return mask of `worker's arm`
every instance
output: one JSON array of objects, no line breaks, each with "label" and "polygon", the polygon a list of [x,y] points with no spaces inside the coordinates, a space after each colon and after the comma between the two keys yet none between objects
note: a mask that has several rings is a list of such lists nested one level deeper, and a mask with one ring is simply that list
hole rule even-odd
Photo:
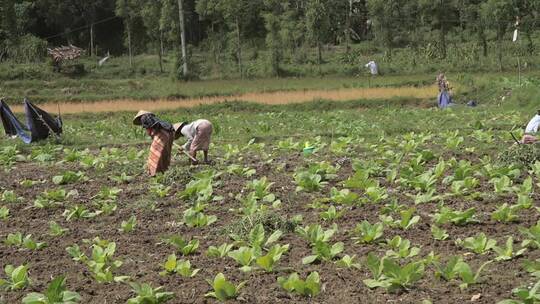
[{"label": "worker's arm", "polygon": [[191,147],[191,144],[193,140],[192,138],[188,138],[185,144],[182,146],[185,151],[189,151]]}]

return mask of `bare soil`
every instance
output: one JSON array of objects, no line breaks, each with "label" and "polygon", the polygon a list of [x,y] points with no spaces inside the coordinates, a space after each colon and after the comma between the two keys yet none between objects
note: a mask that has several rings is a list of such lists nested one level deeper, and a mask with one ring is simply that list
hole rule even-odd
[{"label": "bare soil", "polygon": [[[25,291],[0,292],[0,303],[19,303],[25,294],[34,291],[43,292],[53,276],[66,275],[68,288],[81,294],[84,303],[124,303],[134,295],[128,285],[120,283],[100,284],[93,280],[85,266],[72,260],[64,248],[76,244],[88,250],[82,240],[97,237],[116,242],[117,248],[116,257],[125,262],[116,275],[128,275],[138,282],[147,282],[175,293],[175,298],[168,303],[214,303],[213,299],[203,297],[211,288],[206,281],[222,271],[232,282],[248,281],[237,303],[419,303],[426,298],[435,303],[468,303],[474,295],[482,295],[475,303],[492,303],[510,296],[512,288],[530,283],[528,276],[520,266],[524,258],[490,264],[482,276],[482,282],[461,292],[456,281],[447,282],[435,277],[433,267],[427,267],[425,277],[413,288],[397,294],[389,294],[382,289],[369,290],[361,281],[371,276],[367,269],[340,269],[328,262],[305,266],[301,262],[302,258],[312,253],[309,244],[293,232],[286,233],[278,243],[290,245],[290,250],[282,259],[275,274],[258,271],[243,274],[231,258],[208,258],[204,253],[210,245],[218,246],[231,241],[224,229],[240,221],[241,215],[230,210],[241,206],[233,197],[240,193],[250,179],[227,174],[222,175],[213,193],[224,197],[223,201],[213,203],[205,213],[217,216],[218,222],[204,228],[191,228],[178,224],[188,204],[175,196],[190,179],[178,179],[172,185],[173,189],[166,199],[157,199],[148,192],[149,181],[142,173],[142,160],[140,174],[131,183],[117,186],[123,189],[118,199],[118,210],[112,215],[66,222],[62,214],[65,208],[49,209],[37,209],[31,207],[35,198],[45,190],[59,187],[52,183],[52,177],[66,170],[81,169],[73,164],[42,165],[35,163],[18,163],[15,169],[0,177],[0,190],[10,189],[25,198],[22,204],[9,204],[11,215],[9,219],[0,222],[0,239],[5,239],[8,233],[21,232],[49,245],[42,250],[32,251],[0,244],[0,266],[29,264],[32,283]],[[529,227],[538,221],[537,213],[531,210],[522,212],[520,223],[497,223],[489,218],[498,205],[513,200],[500,197],[499,202],[478,202],[460,198],[446,201],[446,205],[457,210],[475,206],[480,223],[463,226],[443,226],[451,236],[447,241],[436,241],[431,237],[429,215],[435,212],[436,204],[426,204],[417,207],[421,222],[408,231],[385,228],[384,239],[390,239],[396,235],[409,239],[413,245],[421,247],[421,257],[433,250],[444,261],[453,255],[462,255],[476,270],[482,263],[495,257],[493,253],[482,255],[469,254],[454,244],[455,240],[483,232],[502,246],[508,236],[513,236],[517,243],[521,241],[520,226]],[[349,162],[340,169],[338,178],[316,193],[295,192],[293,169],[306,163],[300,153],[287,156],[280,155],[272,164],[267,164],[255,155],[245,158],[243,163],[258,170],[255,177],[267,176],[274,184],[271,191],[284,203],[277,213],[285,219],[300,214],[304,217],[304,225],[318,221],[329,228],[319,217],[319,210],[309,209],[308,204],[328,194],[332,186],[338,186],[353,173]],[[351,239],[351,232],[360,221],[378,222],[381,205],[369,204],[348,209],[338,221],[339,231],[332,240],[346,243],[344,254],[365,257],[370,251],[382,255],[387,249],[381,244],[355,244]],[[174,249],[170,246],[161,243],[161,237],[169,235],[180,235],[187,239],[196,238],[200,240],[200,246],[196,254],[187,257],[195,268],[201,268],[200,273],[193,278],[183,278],[178,275],[160,276],[161,266]],[[324,291],[316,298],[310,299],[288,294],[277,285],[277,277],[287,275],[296,270],[303,278],[312,271],[319,271]],[[114,166],[103,171],[86,170],[89,181],[63,186],[65,190],[77,189],[80,196],[65,205],[82,204],[93,210],[92,199],[103,186],[113,186],[108,176],[120,174]],[[48,222],[53,220],[70,231],[62,237],[48,236]],[[120,223],[133,215],[137,216],[137,228],[131,233],[119,232]],[[24,179],[41,180],[46,182],[25,189],[18,183]],[[399,203],[411,205],[411,199],[401,194]],[[526,253],[526,258],[532,260],[538,258],[538,252]],[[185,161],[176,160],[173,166],[186,166]],[[232,162],[223,162],[214,168],[221,169]],[[491,186],[483,181],[483,190],[490,191]],[[274,164],[284,164],[284,170],[278,171]],[[190,169],[190,174],[207,167]],[[156,202],[156,209],[149,208],[150,203]]]}]

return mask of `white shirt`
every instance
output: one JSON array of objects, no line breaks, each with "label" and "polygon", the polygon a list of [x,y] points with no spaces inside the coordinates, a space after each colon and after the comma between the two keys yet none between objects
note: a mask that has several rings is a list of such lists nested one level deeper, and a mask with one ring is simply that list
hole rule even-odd
[{"label": "white shirt", "polygon": [[183,146],[185,150],[189,150],[191,146],[191,144],[197,132],[197,130],[200,124],[208,121],[203,119],[199,119],[199,120],[194,121],[184,126],[181,131],[182,135],[186,137],[187,141]]},{"label": "white shirt", "polygon": [[365,65],[365,67],[370,69],[370,73],[373,75],[378,75],[378,67],[376,63],[377,62],[371,61]]},{"label": "white shirt", "polygon": [[535,115],[528,124],[525,130],[525,133],[529,134],[533,133],[537,133],[540,125],[540,115]]}]

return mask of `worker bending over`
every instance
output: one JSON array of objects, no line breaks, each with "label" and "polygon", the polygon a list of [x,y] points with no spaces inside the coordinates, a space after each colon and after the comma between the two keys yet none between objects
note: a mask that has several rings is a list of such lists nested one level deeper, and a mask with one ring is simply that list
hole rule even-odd
[{"label": "worker bending over", "polygon": [[525,133],[523,137],[521,142],[524,144],[529,144],[537,142],[538,140],[535,134],[538,133],[540,125],[540,110],[538,110],[536,115],[530,120],[525,129]]},{"label": "worker bending over", "polygon": [[192,162],[192,164],[197,164],[197,151],[203,151],[205,163],[209,163],[208,152],[213,128],[210,121],[204,119],[200,119],[189,123],[185,122],[174,124],[175,136],[176,139],[182,136],[186,137],[187,141],[182,147],[184,151],[188,152]]},{"label": "worker bending over", "polygon": [[142,127],[146,129],[147,133],[153,140],[150,149],[150,153],[147,162],[147,171],[150,176],[154,176],[158,173],[162,173],[166,171],[170,165],[171,161],[171,155],[174,138],[174,127],[169,123],[159,119],[153,113],[145,111],[139,111],[133,120],[134,125],[142,125]]}]

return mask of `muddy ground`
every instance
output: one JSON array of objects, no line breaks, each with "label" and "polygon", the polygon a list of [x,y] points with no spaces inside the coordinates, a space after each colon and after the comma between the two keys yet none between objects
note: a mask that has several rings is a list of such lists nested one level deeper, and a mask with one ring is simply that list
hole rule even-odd
[{"label": "muddy ground", "polygon": [[[257,155],[245,155],[241,163],[258,170],[254,177],[247,178],[226,173],[219,177],[213,194],[222,196],[223,200],[211,204],[205,213],[217,216],[218,222],[204,228],[190,228],[179,223],[188,204],[177,197],[194,172],[209,168],[220,170],[237,161],[217,159],[215,165],[189,169],[173,178],[171,193],[164,199],[158,199],[148,192],[149,182],[142,172],[143,160],[129,166],[135,180],[125,184],[116,184],[108,178],[112,175],[118,175],[123,165],[111,164],[104,170],[84,169],[77,163],[40,164],[36,162],[18,162],[14,169],[0,177],[0,190],[13,190],[25,199],[22,203],[8,204],[11,214],[8,219],[0,222],[0,239],[4,240],[8,233],[21,232],[48,244],[45,249],[34,251],[0,244],[0,266],[30,264],[31,286],[22,291],[0,291],[0,303],[19,303],[25,294],[34,291],[43,292],[52,276],[66,275],[68,289],[79,293],[83,298],[82,303],[124,303],[134,295],[130,287],[122,283],[98,284],[83,264],[73,261],[66,251],[66,247],[77,244],[89,254],[88,247],[81,240],[97,237],[116,242],[117,250],[115,257],[125,262],[115,274],[131,276],[134,281],[151,283],[155,287],[160,286],[176,295],[169,303],[212,303],[216,300],[203,296],[211,290],[207,281],[221,271],[233,282],[248,281],[236,302],[252,303],[419,303],[425,299],[435,303],[466,303],[479,296],[473,303],[492,303],[511,296],[511,289],[531,283],[531,279],[521,266],[524,259],[534,260],[539,257],[536,251],[526,253],[524,257],[505,262],[496,262],[486,267],[480,283],[461,291],[458,281],[447,282],[435,276],[434,266],[427,266],[424,277],[414,287],[396,294],[389,294],[383,289],[370,290],[361,281],[372,277],[365,265],[360,269],[341,269],[329,262],[302,266],[302,258],[312,253],[308,243],[294,232],[286,232],[278,243],[290,245],[290,250],[282,258],[275,273],[257,271],[242,273],[232,258],[209,258],[205,254],[208,247],[232,242],[226,231],[241,220],[242,215],[230,210],[241,206],[234,196],[242,191],[249,180],[266,176],[275,183],[270,190],[282,201],[282,208],[276,212],[285,220],[299,214],[303,216],[303,225],[318,222],[327,228],[331,225],[319,219],[320,210],[311,209],[308,205],[316,199],[327,197],[332,186],[340,186],[353,172],[350,162],[346,162],[339,171],[337,178],[316,193],[295,192],[294,169],[307,163],[301,154],[281,154],[269,165]],[[503,202],[512,203],[516,199],[500,197],[492,201],[474,201],[463,198],[447,200],[446,205],[454,209],[462,209],[475,206],[480,223],[462,226],[444,225],[451,237],[444,241],[435,241],[430,233],[431,217],[437,208],[435,202],[418,206],[419,223],[407,231],[385,228],[383,239],[390,239],[399,234],[421,248],[421,258],[433,250],[445,262],[451,255],[461,255],[475,270],[484,262],[495,258],[496,254],[475,255],[455,245],[455,240],[483,232],[502,246],[508,236],[513,236],[517,249],[522,238],[517,227],[529,227],[538,221],[537,211],[532,210],[520,212],[520,222],[505,224],[492,221],[489,215]],[[370,251],[382,256],[387,249],[383,244],[355,244],[350,233],[360,221],[378,222],[382,205],[367,204],[359,207],[345,207],[344,215],[336,221],[340,229],[331,242],[345,242],[344,254],[355,255],[362,260]],[[200,239],[200,247],[196,253],[187,257],[194,267],[202,270],[193,278],[183,278],[178,275],[160,276],[161,266],[174,251],[173,247],[161,243],[163,236],[180,235],[187,239]],[[49,209],[32,208],[35,198],[45,190],[60,187],[52,184],[52,177],[67,170],[83,170],[90,180],[62,186],[66,190],[78,189],[79,196],[68,201],[64,207]],[[123,189],[118,198],[118,209],[113,215],[68,221],[62,215],[66,206],[81,204],[94,211],[93,198],[103,186],[115,186]],[[324,289],[317,298],[308,299],[286,293],[277,283],[278,276],[287,276],[292,270],[304,277],[314,270],[319,272]],[[63,237],[48,236],[48,222],[53,220],[69,230]],[[133,215],[137,216],[137,228],[131,233],[119,232],[120,223]],[[46,181],[30,188],[23,188],[19,183],[26,179]],[[400,204],[412,205],[412,199],[397,191],[396,195]],[[173,167],[186,167],[186,161],[175,159]],[[481,189],[489,193],[493,187],[483,180]],[[335,163],[338,157],[326,157],[328,161]]]}]

